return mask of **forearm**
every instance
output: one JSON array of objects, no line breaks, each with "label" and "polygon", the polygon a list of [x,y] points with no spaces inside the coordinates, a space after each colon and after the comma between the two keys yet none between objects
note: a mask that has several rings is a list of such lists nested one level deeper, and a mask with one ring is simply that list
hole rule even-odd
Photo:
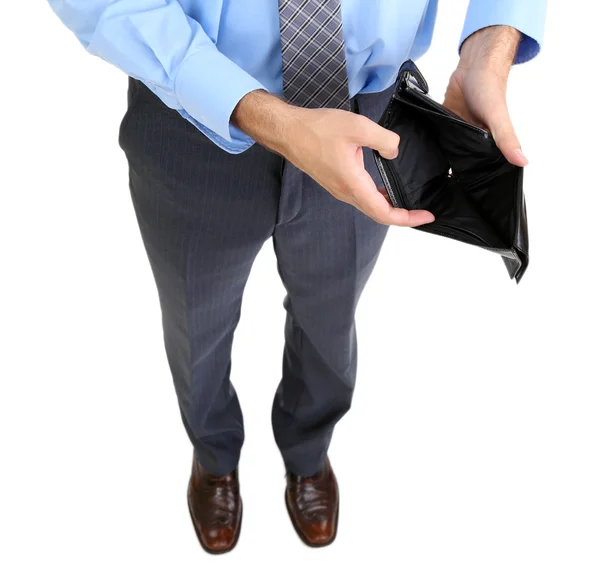
[{"label": "forearm", "polygon": [[513,27],[501,25],[499,26],[490,26],[477,31],[469,36],[464,42],[461,48],[459,66],[465,68],[484,67],[502,75],[507,76],[515,58],[521,38],[521,33]]},{"label": "forearm", "polygon": [[296,107],[288,104],[278,97],[264,90],[257,90],[249,93],[242,98],[235,108],[231,117],[231,123],[260,144],[278,153],[283,153],[289,140],[290,126],[298,116],[295,111]]}]

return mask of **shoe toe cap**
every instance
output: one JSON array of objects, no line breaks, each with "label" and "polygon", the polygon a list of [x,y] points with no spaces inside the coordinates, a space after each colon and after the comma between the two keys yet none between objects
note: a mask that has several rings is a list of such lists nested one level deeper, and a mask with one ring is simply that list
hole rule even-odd
[{"label": "shoe toe cap", "polygon": [[226,528],[213,528],[202,531],[202,540],[204,545],[211,551],[225,551],[231,548],[235,540],[235,532],[233,528],[228,527]]}]

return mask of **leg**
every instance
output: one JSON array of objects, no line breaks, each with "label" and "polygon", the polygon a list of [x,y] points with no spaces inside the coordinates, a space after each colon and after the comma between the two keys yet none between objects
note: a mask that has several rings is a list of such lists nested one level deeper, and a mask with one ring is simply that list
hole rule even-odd
[{"label": "leg", "polygon": [[232,471],[237,465],[244,436],[242,416],[237,397],[229,379],[232,339],[239,317],[243,291],[254,259],[263,244],[272,234],[276,219],[280,191],[281,159],[258,145],[237,156],[225,153],[205,137],[175,111],[168,108],[141,83],[130,80],[129,107],[121,125],[119,139],[129,163],[130,189],[140,229],[158,289],[166,350],[183,420],[200,464],[211,474],[222,475]]},{"label": "leg", "polygon": [[371,273],[388,229],[366,217],[353,207],[340,202],[318,187],[305,185],[302,191],[302,209],[292,221],[276,227],[274,238],[280,273],[287,291],[284,307],[287,311],[283,368],[283,376],[275,397],[272,416],[274,433],[288,470],[303,476],[314,474],[324,459],[335,424],[350,407],[356,374],[356,335],[354,317],[359,297]]},{"label": "leg", "polygon": [[[323,463],[335,425],[350,407],[356,375],[357,344],[354,317],[360,295],[374,267],[388,228],[375,222],[351,206],[340,202],[290,164],[286,164],[283,179],[279,221],[274,232],[274,242],[279,271],[287,293],[284,305],[287,311],[283,365],[283,376],[273,402],[272,419],[274,434],[288,471],[301,476],[311,476]],[[387,91],[376,95],[359,96],[355,102],[361,113],[375,120],[379,118],[390,96]],[[365,164],[378,185],[382,185],[369,151],[365,151]]]}]

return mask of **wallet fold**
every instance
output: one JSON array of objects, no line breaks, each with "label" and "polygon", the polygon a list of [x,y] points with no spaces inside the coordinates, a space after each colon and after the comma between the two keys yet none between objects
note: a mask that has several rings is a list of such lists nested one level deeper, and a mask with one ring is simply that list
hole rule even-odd
[{"label": "wallet fold", "polygon": [[400,69],[394,93],[379,123],[401,137],[399,155],[394,160],[387,160],[374,151],[375,160],[393,207],[410,209],[424,209],[433,213],[436,221],[414,228],[427,232],[477,246],[501,255],[511,278],[520,281],[528,265],[529,259],[526,209],[523,191],[523,168],[510,164],[501,153],[489,132],[462,119],[429,97],[427,83],[413,61],[406,61]]}]

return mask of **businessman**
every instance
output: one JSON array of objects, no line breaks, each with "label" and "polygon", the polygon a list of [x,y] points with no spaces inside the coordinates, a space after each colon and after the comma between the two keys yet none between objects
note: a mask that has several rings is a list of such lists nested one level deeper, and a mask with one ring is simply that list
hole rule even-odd
[{"label": "businessman", "polygon": [[[128,106],[119,129],[119,143],[128,160],[130,193],[159,294],[166,351],[184,424],[194,449],[187,503],[201,547],[214,554],[232,550],[239,536],[242,516],[238,462],[244,437],[241,408],[230,380],[231,348],[245,285],[257,252],[272,238],[286,297],[284,303],[287,313],[282,375],[272,406],[272,426],[287,472],[285,503],[297,533],[309,546],[324,546],[336,539],[339,490],[327,453],[334,427],[351,406],[357,366],[354,316],[359,297],[373,269],[390,225],[414,227],[436,219],[428,211],[393,209],[386,198],[369,149],[393,159],[402,145],[397,135],[376,124],[389,99],[401,62],[421,56],[430,45],[438,0],[50,0],[53,9],[89,52],[111,63],[129,75]],[[460,59],[446,92],[445,105],[469,121],[489,128],[504,156],[514,165],[527,165],[506,106],[506,85],[511,65],[532,59],[539,51],[545,16],[545,0],[471,0],[458,46]]]}]

